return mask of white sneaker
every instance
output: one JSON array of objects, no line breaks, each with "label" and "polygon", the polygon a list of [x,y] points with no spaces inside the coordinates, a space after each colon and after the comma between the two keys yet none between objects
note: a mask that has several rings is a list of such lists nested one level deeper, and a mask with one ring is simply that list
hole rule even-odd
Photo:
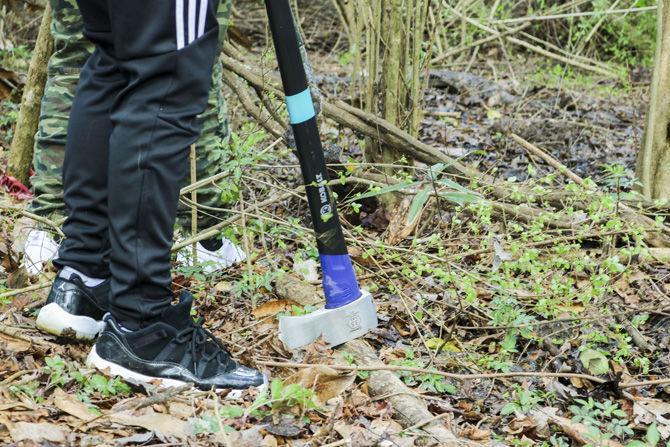
[{"label": "white sneaker", "polygon": [[[218,270],[227,268],[246,259],[246,253],[239,247],[227,238],[222,239],[223,245],[215,251],[208,250],[199,243],[196,244],[197,260],[197,264],[202,266],[203,273],[212,273]],[[184,247],[184,248],[177,253],[177,261],[184,265],[193,266],[192,251],[192,246]]]},{"label": "white sneaker", "polygon": [[49,232],[43,230],[33,229],[28,233],[24,247],[23,265],[31,276],[37,275],[42,272],[48,262],[54,259],[57,255],[59,246],[55,241]]}]

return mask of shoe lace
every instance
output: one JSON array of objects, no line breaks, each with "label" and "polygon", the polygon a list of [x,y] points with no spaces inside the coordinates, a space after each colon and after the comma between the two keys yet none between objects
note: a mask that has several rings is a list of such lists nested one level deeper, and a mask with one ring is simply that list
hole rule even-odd
[{"label": "shoe lace", "polygon": [[[197,371],[197,360],[199,357],[207,362],[209,362],[215,359],[221,364],[225,365],[230,359],[230,354],[225,345],[219,340],[208,330],[203,327],[204,322],[204,318],[200,317],[196,322],[176,334],[175,339],[178,344],[188,343],[193,363],[194,372]],[[210,353],[205,347],[210,346]]]}]

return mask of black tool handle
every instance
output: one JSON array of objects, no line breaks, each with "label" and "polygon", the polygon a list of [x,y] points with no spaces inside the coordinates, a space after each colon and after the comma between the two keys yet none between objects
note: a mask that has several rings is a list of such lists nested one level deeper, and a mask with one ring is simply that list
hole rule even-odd
[{"label": "black tool handle", "polygon": [[324,290],[326,295],[326,308],[336,308],[358,299],[361,295],[346,245],[332,192],[327,184],[329,180],[317,123],[315,111],[308,85],[307,78],[300,53],[297,34],[288,0],[265,0],[274,44],[286,98],[290,121],[293,129],[299,158],[322,265]]}]

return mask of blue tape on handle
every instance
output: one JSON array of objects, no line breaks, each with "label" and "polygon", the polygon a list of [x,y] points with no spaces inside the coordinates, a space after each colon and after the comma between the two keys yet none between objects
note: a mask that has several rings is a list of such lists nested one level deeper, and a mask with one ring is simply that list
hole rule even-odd
[{"label": "blue tape on handle", "polygon": [[309,88],[300,93],[286,97],[286,101],[291,125],[292,124],[299,124],[308,120],[316,115]]},{"label": "blue tape on handle", "polygon": [[361,294],[359,287],[351,261],[348,255],[327,255],[320,255],[323,277],[323,284],[326,300],[326,308],[331,309],[338,308],[350,303],[360,298]]}]

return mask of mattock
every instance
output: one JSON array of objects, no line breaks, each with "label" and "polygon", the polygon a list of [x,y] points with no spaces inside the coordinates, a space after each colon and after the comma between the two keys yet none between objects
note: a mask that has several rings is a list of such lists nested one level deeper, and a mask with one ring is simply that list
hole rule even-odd
[{"label": "mattock", "polygon": [[325,307],[306,315],[279,317],[280,338],[289,348],[293,349],[309,344],[321,336],[332,347],[360,337],[376,327],[378,322],[375,304],[370,293],[360,289],[347,249],[334,198],[328,184],[329,180],[317,123],[315,110],[300,52],[297,34],[288,0],[265,0],[266,7],[284,89],[289,116],[294,135],[316,237],[323,277],[323,286],[326,299]]}]

